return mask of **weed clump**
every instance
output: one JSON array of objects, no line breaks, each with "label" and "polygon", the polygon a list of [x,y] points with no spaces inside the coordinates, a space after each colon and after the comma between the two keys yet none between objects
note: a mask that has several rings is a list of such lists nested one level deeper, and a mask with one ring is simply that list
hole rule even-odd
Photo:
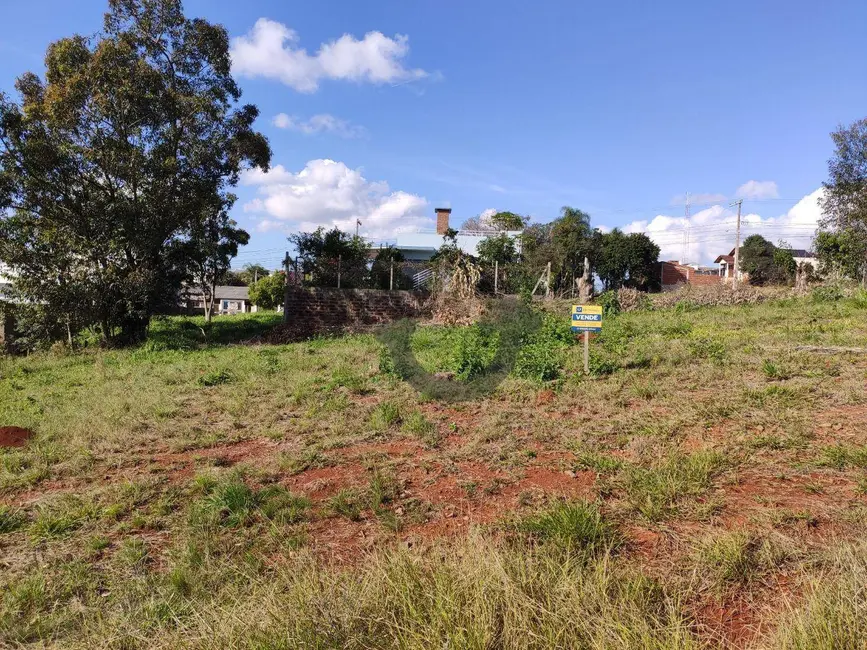
[{"label": "weed clump", "polygon": [[281,486],[275,485],[255,491],[237,477],[230,477],[216,480],[203,477],[199,482],[206,492],[203,498],[196,503],[191,511],[191,524],[205,528],[218,527],[238,528],[249,525],[258,519],[265,519],[280,524],[293,524],[304,520],[306,511],[312,506],[308,498],[291,493]]},{"label": "weed clump", "polygon": [[518,524],[518,529],[532,538],[545,543],[550,543],[563,550],[590,559],[617,548],[622,542],[622,538],[617,530],[605,520],[595,504],[584,502],[571,502],[557,501],[541,512],[521,520]]},{"label": "weed clump", "polygon": [[548,313],[543,319],[540,329],[528,339],[518,352],[512,373],[518,377],[539,382],[552,381],[560,376],[564,362],[566,349],[574,342],[575,338],[568,320]]},{"label": "weed clump", "polygon": [[200,376],[198,380],[199,385],[205,387],[211,387],[232,382],[232,375],[226,370],[222,369],[208,372]]},{"label": "weed clump", "polygon": [[700,496],[710,485],[712,479],[721,468],[723,463],[723,457],[717,452],[700,452],[689,456],[673,455],[657,466],[647,468],[632,466],[626,468],[623,484],[628,500],[633,507],[650,521],[660,521],[676,514],[684,500]]},{"label": "weed clump", "polygon": [[470,380],[483,373],[491,364],[497,353],[499,342],[499,332],[491,328],[479,324],[475,324],[459,330],[455,341],[455,345],[452,355],[452,365],[456,378],[466,381]]}]

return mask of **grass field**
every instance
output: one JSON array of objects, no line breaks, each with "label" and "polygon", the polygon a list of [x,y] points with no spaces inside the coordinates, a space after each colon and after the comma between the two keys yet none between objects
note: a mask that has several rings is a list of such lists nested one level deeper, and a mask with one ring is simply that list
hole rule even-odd
[{"label": "grass field", "polygon": [[[512,375],[472,399],[444,400],[403,380],[376,334],[353,335],[282,345],[242,344],[280,320],[273,313],[223,318],[207,330],[194,318],[156,321],[148,342],[138,349],[0,358],[0,426],[23,426],[35,433],[24,447],[0,449],[0,646],[132,648],[662,648],[864,648],[867,634],[867,353],[840,349],[867,346],[867,301],[856,297],[820,302],[804,298],[728,307],[678,307],[620,314],[592,344],[593,375],[582,375],[581,347],[539,338],[523,378]],[[461,387],[461,373],[486,373],[486,332],[420,325],[410,343],[420,367]]]}]

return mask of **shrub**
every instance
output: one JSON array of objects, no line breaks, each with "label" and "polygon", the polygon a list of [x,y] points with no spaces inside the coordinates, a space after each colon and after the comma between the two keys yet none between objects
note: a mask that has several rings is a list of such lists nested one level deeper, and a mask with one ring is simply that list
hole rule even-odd
[{"label": "shrub", "polygon": [[817,286],[812,289],[810,297],[813,302],[835,302],[841,300],[844,294],[842,288],[836,284],[830,284]]},{"label": "shrub", "polygon": [[499,342],[499,332],[478,324],[461,329],[456,337],[455,346],[452,356],[452,367],[456,377],[461,380],[470,380],[484,372],[495,358]]},{"label": "shrub", "polygon": [[378,367],[381,374],[392,376],[396,376],[398,374],[396,368],[391,352],[387,346],[382,346],[379,350],[379,360]]},{"label": "shrub", "polygon": [[550,341],[540,340],[534,340],[521,348],[517,356],[513,370],[514,376],[541,382],[553,380],[559,377],[563,362],[563,346],[555,344]]},{"label": "shrub", "polygon": [[709,336],[696,336],[689,344],[690,353],[695,357],[705,359],[709,359],[716,362],[720,362],[724,360],[726,355],[726,349],[723,343]]},{"label": "shrub", "polygon": [[603,307],[603,316],[612,317],[620,313],[621,307],[619,300],[618,291],[610,290],[602,293],[597,299],[598,304]]},{"label": "shrub", "polygon": [[571,321],[567,318],[549,313],[544,316],[540,327],[536,335],[537,339],[569,345],[574,343],[576,339],[571,329]]},{"label": "shrub", "polygon": [[609,359],[603,358],[598,355],[590,354],[589,362],[588,364],[591,376],[606,376],[614,373],[619,369],[619,365],[615,362]]},{"label": "shrub", "polygon": [[645,293],[636,289],[627,287],[621,287],[617,292],[618,305],[621,311],[626,312],[650,309],[652,305],[649,296]]},{"label": "shrub", "polygon": [[853,294],[851,299],[854,306],[859,309],[867,309],[867,289],[859,287]]}]

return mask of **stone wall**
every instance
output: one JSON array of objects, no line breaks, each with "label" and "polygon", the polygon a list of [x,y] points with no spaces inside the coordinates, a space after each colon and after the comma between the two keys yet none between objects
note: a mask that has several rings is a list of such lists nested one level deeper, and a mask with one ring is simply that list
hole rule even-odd
[{"label": "stone wall", "polygon": [[304,287],[289,285],[286,291],[284,322],[296,324],[315,331],[320,328],[366,325],[385,323],[404,318],[420,316],[424,313],[426,294],[409,291],[388,291],[365,289],[347,289]]}]

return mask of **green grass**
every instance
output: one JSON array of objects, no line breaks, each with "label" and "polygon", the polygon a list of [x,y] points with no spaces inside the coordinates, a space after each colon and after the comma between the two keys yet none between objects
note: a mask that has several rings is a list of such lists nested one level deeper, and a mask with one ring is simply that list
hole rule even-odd
[{"label": "green grass", "polygon": [[661,462],[649,467],[632,466],[624,469],[623,486],[630,504],[642,515],[651,521],[659,521],[675,515],[690,504],[695,497],[703,495],[710,486],[712,478],[723,467],[724,458],[717,452],[699,452],[688,456],[672,455]]},{"label": "green grass", "polygon": [[571,553],[590,558],[612,551],[622,544],[622,538],[616,528],[606,521],[595,504],[580,502],[569,502],[557,501],[540,512],[525,518],[518,523],[518,530],[545,543],[550,543]]},{"label": "green grass", "polygon": [[[153,323],[149,342],[139,348],[0,358],[0,424],[29,427],[36,433],[26,447],[0,450],[0,504],[0,645],[29,647],[350,648],[721,648],[725,629],[707,633],[707,614],[727,598],[762,603],[755,628],[768,635],[744,641],[758,647],[856,647],[864,637],[863,470],[867,463],[855,423],[865,403],[863,356],[795,351],[798,345],[861,347],[867,335],[867,310],[847,299],[831,301],[787,300],[749,306],[684,308],[622,313],[590,344],[595,374],[585,377],[581,349],[563,340],[560,316],[538,317],[541,339],[558,350],[552,363],[542,354],[526,377],[503,375],[499,364],[519,353],[506,331],[489,362],[490,344],[460,328],[419,326],[409,341],[425,371],[450,373],[445,388],[482,388],[458,400],[403,380],[384,363],[383,344],[373,335],[330,337],[281,346],[250,343],[280,316],[269,314],[217,318],[203,333],[201,319],[171,318]],[[458,355],[477,376],[465,382],[455,375]],[[570,304],[548,300],[541,308],[566,315]],[[781,574],[786,580],[785,596],[766,596]],[[539,382],[557,371],[555,390],[540,390]],[[786,479],[806,471],[822,474],[810,482]]]}]

